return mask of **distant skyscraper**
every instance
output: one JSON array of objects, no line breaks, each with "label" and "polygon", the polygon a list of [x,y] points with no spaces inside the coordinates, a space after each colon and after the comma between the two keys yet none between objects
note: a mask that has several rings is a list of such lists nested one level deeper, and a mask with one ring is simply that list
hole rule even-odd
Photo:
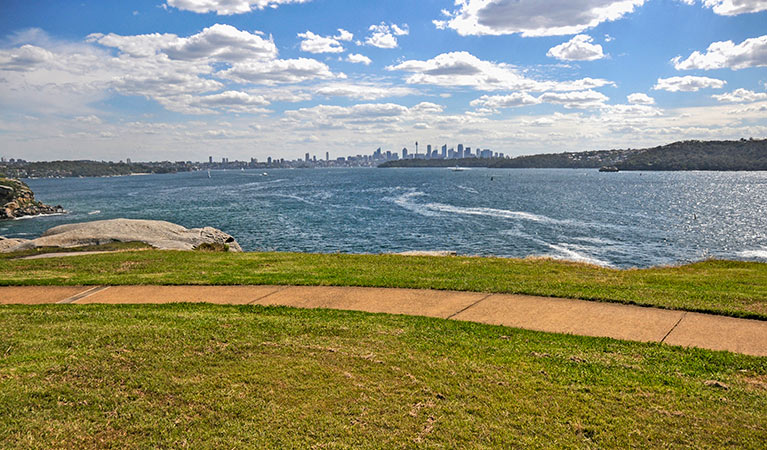
[{"label": "distant skyscraper", "polygon": [[430,144],[428,144],[427,147],[426,157],[427,159],[432,157],[432,145]]},{"label": "distant skyscraper", "polygon": [[213,157],[211,156],[209,156],[209,163],[211,163],[212,165],[213,161]]},{"label": "distant skyscraper", "polygon": [[464,152],[464,148],[463,144],[458,144],[457,149],[459,156],[459,157],[463,157]]},{"label": "distant skyscraper", "polygon": [[402,159],[407,159],[408,156],[408,152],[407,148],[403,148],[402,151]]},{"label": "distant skyscraper", "polygon": [[305,162],[309,162],[310,160],[310,155],[311,154],[307,153],[305,155]]},{"label": "distant skyscraper", "polygon": [[443,145],[441,149],[441,155],[443,159],[446,159],[447,157],[447,145]]},{"label": "distant skyscraper", "polygon": [[272,163],[272,158],[270,155],[267,159],[267,163],[270,167]]},{"label": "distant skyscraper", "polygon": [[326,161],[329,161],[329,152],[326,152]]}]

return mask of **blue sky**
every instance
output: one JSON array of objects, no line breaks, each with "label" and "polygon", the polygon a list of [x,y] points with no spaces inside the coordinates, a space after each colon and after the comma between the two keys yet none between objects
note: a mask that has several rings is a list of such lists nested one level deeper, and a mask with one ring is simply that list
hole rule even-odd
[{"label": "blue sky", "polygon": [[296,158],[307,152],[335,157],[372,152],[378,146],[396,151],[415,142],[491,148],[511,155],[657,145],[683,139],[729,139],[767,137],[767,0],[386,0],[178,0],[70,2],[4,0],[0,10],[0,155],[25,159],[204,160],[209,155],[239,159],[275,157]]}]

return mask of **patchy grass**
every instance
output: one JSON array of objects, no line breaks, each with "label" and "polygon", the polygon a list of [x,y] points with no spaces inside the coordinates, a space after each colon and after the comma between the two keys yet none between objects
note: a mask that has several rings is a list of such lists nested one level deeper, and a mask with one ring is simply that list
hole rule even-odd
[{"label": "patchy grass", "polygon": [[133,306],[74,306],[0,306],[0,441],[3,448],[264,448],[501,447],[623,447],[762,448],[767,439],[767,359],[711,351],[552,334],[436,319],[323,310],[202,305]]},{"label": "patchy grass", "polygon": [[36,260],[19,260],[8,254],[0,257],[0,285],[328,285],[415,288],[537,295],[635,304],[767,320],[767,264],[761,263],[711,260],[677,267],[619,270],[556,260],[461,257],[413,257],[394,255],[307,254],[297,253],[244,253],[149,251],[129,252]]}]

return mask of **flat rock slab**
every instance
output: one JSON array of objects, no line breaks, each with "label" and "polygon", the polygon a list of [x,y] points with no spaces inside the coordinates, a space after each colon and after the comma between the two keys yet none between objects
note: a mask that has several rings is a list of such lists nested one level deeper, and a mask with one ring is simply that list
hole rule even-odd
[{"label": "flat rock slab", "polygon": [[716,350],[725,350],[759,356],[767,356],[767,321],[750,320],[694,313],[686,313],[681,321],[669,334],[664,342],[671,345],[678,345],[688,347],[698,347]]},{"label": "flat rock slab", "polygon": [[180,303],[204,303],[242,305],[251,303],[260,298],[278,291],[283,288],[271,286],[113,286],[73,302],[77,304],[92,304],[96,303],[109,304],[157,304]]},{"label": "flat rock slab", "polygon": [[661,342],[666,335],[680,320],[684,312],[609,303],[515,295],[492,295],[476,305],[456,315],[453,319],[530,329],[540,331],[592,336],[648,342]]},{"label": "flat rock slab", "polygon": [[0,288],[0,304],[25,304],[29,305],[58,303],[93,288],[80,286],[52,286],[50,287],[4,287]]},{"label": "flat rock slab", "polygon": [[351,310],[379,313],[399,314],[446,318],[486,297],[487,294],[467,292],[414,290],[410,289],[396,289],[349,287],[290,287],[256,301],[254,304],[287,306],[305,308],[321,308]]},{"label": "flat rock slab", "polygon": [[24,260],[49,259],[53,258],[66,257],[81,256],[99,254],[111,253],[115,253],[115,251],[85,251],[81,252],[58,252],[35,255],[23,257],[17,259]]}]

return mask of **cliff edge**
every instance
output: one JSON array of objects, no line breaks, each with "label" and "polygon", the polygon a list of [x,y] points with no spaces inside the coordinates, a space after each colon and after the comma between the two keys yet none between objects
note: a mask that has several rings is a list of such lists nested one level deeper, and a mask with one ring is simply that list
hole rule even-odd
[{"label": "cliff edge", "polygon": [[0,177],[0,220],[7,219],[13,219],[21,217],[48,214],[55,214],[65,212],[61,206],[50,206],[36,200],[32,191],[26,184],[16,179],[4,178]]}]

